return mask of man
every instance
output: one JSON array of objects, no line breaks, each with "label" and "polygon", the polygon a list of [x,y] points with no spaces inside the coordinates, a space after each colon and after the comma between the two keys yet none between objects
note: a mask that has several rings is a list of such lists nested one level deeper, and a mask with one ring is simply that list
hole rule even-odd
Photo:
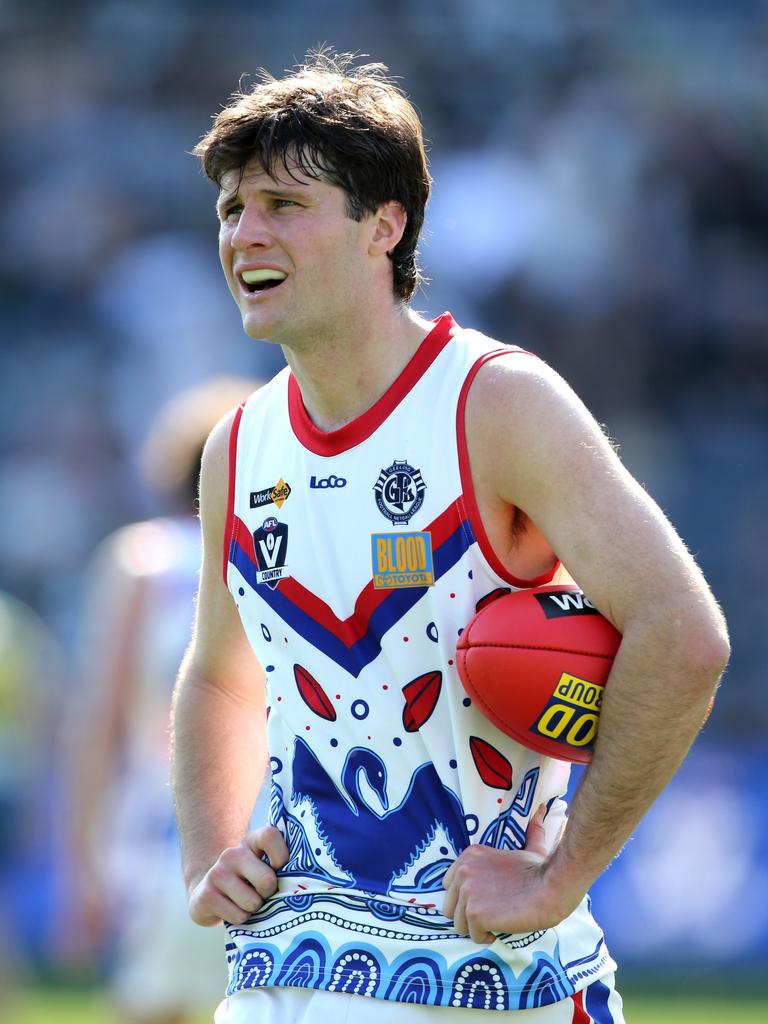
[{"label": "man", "polygon": [[[204,552],[196,631],[180,675],[175,703],[175,784],[191,916],[202,925],[228,922],[231,982],[217,1021],[316,1021],[336,1012],[346,1020],[476,1020],[476,1008],[512,1011],[521,1022],[621,1021],[621,1001],[613,986],[614,965],[589,910],[587,888],[611,861],[683,758],[704,719],[729,651],[724,623],[699,571],[659,509],[628,474],[590,414],[558,375],[531,355],[461,329],[447,313],[429,323],[408,306],[419,277],[414,253],[430,186],[419,121],[412,107],[377,65],[357,69],[323,54],[284,80],[266,79],[223,109],[195,151],[219,189],[220,259],[248,336],[281,345],[289,366],[213,431],[202,460],[201,497]],[[624,635],[608,684],[594,756],[563,823],[567,767],[518,746],[485,721],[461,691],[454,664],[456,638],[482,598],[498,588],[526,588],[560,578],[559,557],[593,602]],[[246,831],[258,784],[266,701],[272,776],[270,826]],[[513,772],[509,787],[489,785],[472,753],[472,737],[502,752]],[[399,540],[412,550],[414,576],[386,559]]]},{"label": "man", "polygon": [[70,909],[77,926],[69,943],[102,967],[109,947],[109,997],[120,1024],[182,1024],[218,1002],[226,975],[222,944],[190,921],[179,874],[179,852],[169,791],[168,729],[172,688],[178,664],[189,639],[200,560],[200,534],[194,513],[202,448],[209,433],[224,413],[258,386],[256,379],[214,378],[179,394],[166,403],[151,426],[141,462],[142,474],[151,490],[165,504],[167,515],[121,527],[102,542],[88,570],[88,597],[81,625],[84,640],[79,691],[69,710],[67,758],[70,779],[67,824],[72,868]]}]

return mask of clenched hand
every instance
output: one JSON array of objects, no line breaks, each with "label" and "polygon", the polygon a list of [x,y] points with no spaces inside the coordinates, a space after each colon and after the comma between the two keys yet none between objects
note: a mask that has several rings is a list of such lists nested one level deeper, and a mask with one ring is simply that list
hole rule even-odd
[{"label": "clenched hand", "polygon": [[263,905],[264,901],[277,891],[276,870],[284,866],[289,858],[288,848],[280,831],[271,825],[252,830],[236,846],[225,849],[207,872],[190,890],[188,898],[189,914],[195,922],[204,926],[213,926],[225,920],[241,925]]},{"label": "clenched hand", "polygon": [[529,822],[526,845],[523,850],[504,851],[481,845],[472,845],[465,849],[446,873],[443,884],[446,891],[443,912],[446,917],[453,918],[456,930],[480,944],[491,944],[497,932],[526,933],[555,926],[574,909],[583,894],[571,906],[554,892],[546,877],[546,865],[551,852],[545,835],[544,822],[546,807],[542,804]]}]

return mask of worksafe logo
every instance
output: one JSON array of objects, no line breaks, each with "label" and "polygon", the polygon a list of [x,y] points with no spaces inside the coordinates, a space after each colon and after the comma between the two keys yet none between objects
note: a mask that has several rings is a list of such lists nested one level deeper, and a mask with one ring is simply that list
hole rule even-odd
[{"label": "worksafe logo", "polygon": [[415,532],[411,533],[381,533],[372,535],[372,570],[374,589],[389,589],[409,587],[430,586],[435,583],[431,536],[429,532]]},{"label": "worksafe logo", "polygon": [[255,509],[269,504],[274,503],[279,509],[291,493],[291,487],[281,478],[274,487],[268,488],[258,491],[250,492],[250,508]]},{"label": "worksafe logo", "polygon": [[383,515],[396,524],[407,524],[422,506],[426,487],[419,470],[412,467],[405,461],[394,461],[391,466],[381,471],[374,487],[377,506]]}]

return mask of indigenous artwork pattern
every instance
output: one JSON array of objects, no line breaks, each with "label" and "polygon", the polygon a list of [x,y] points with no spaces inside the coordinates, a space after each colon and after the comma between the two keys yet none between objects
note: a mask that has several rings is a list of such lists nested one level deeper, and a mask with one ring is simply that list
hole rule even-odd
[{"label": "indigenous artwork pattern", "polygon": [[513,589],[549,582],[557,568],[534,580],[517,580],[506,572],[489,549],[472,490],[463,427],[463,408],[469,380],[487,358],[532,358],[458,328],[448,314],[440,318],[402,376],[371,410],[339,431],[323,434],[309,420],[294,378],[287,369],[248,400],[232,431],[229,511],[224,556],[226,580],[266,676],[271,777],[270,820],[286,838],[291,858],[278,873],[278,891],[245,925],[229,925],[230,992],[262,986],[297,986],[358,993],[388,1000],[500,1010],[540,1006],[567,998],[615,969],[587,900],[558,927],[523,935],[501,934],[487,947],[459,934],[441,911],[444,874],[464,849],[474,842],[509,851],[524,848],[528,823],[539,804],[548,806],[546,826],[553,841],[562,824],[569,767],[518,746],[481,715],[461,687],[455,665],[455,641],[478,607]]}]

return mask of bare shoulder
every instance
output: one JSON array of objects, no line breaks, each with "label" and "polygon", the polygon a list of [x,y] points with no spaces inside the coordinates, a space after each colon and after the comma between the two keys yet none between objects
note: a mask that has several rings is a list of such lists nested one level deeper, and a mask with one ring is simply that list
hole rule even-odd
[{"label": "bare shoulder", "polygon": [[587,422],[599,427],[577,394],[559,373],[545,362],[527,353],[511,350],[509,354],[489,360],[479,370],[469,392],[467,414],[475,427],[491,432],[499,430],[527,437],[557,430],[568,420],[578,423]]},{"label": "bare shoulder", "polygon": [[547,492],[560,480],[567,479],[574,464],[589,464],[591,472],[626,474],[603,430],[570,385],[550,366],[538,358],[511,350],[509,355],[487,361],[477,374],[468,395],[466,415],[467,441],[478,464],[495,478],[498,496],[526,511],[527,490],[538,485]]},{"label": "bare shoulder", "polygon": [[200,478],[200,514],[204,532],[222,534],[225,520],[230,470],[230,446],[234,422],[239,412],[239,408],[235,408],[225,415],[212,430],[203,449]]},{"label": "bare shoulder", "polygon": [[231,410],[219,420],[212,430],[205,444],[203,451],[201,472],[207,483],[216,484],[222,481],[226,484],[229,473],[229,466],[230,446],[233,424],[240,411],[238,407]]},{"label": "bare shoulder", "polygon": [[226,524],[229,483],[230,441],[237,408],[222,418],[210,434],[203,453],[200,488],[200,513],[203,536],[203,554],[194,635],[186,663],[189,672],[229,692],[250,699],[260,674],[233,599],[222,573],[222,557]]},{"label": "bare shoulder", "polygon": [[565,380],[544,362],[524,354],[490,360],[478,373],[468,396],[466,420],[467,442],[474,465],[487,490],[492,489],[497,498],[522,510],[533,522],[574,577],[603,612],[622,630],[640,605],[672,603],[677,607],[707,593],[706,585],[677,533],[654,501],[623,464],[600,425]]}]

